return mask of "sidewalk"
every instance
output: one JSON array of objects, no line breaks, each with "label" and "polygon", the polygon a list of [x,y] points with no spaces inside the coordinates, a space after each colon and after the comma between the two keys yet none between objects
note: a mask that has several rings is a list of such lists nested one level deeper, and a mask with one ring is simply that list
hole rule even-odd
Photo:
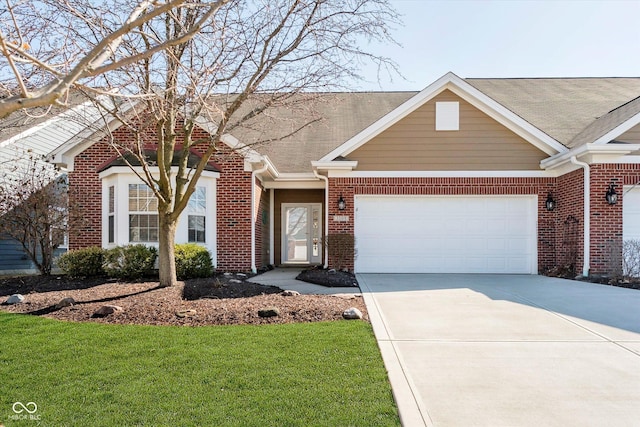
[{"label": "sidewalk", "polygon": [[291,290],[299,292],[302,294],[320,294],[325,295],[352,294],[360,294],[360,289],[352,287],[327,287],[313,284],[301,281],[295,279],[303,269],[301,268],[288,267],[286,268],[279,267],[264,273],[250,278],[249,281],[263,285],[280,287],[284,290]]}]

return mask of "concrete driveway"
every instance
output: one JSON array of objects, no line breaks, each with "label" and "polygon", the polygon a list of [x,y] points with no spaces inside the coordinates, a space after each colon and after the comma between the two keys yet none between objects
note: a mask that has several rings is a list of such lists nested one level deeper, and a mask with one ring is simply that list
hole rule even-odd
[{"label": "concrete driveway", "polygon": [[358,278],[389,375],[403,424],[407,426],[610,426],[640,426],[640,291],[539,276],[513,275],[469,275],[359,274]]}]

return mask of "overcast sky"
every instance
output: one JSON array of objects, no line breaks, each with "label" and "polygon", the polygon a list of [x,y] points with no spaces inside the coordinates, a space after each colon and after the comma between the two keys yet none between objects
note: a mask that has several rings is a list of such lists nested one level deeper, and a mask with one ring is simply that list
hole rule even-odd
[{"label": "overcast sky", "polygon": [[407,81],[397,76],[391,81],[387,75],[382,75],[378,84],[374,67],[364,68],[363,73],[370,83],[361,83],[357,90],[421,90],[450,70],[462,78],[471,77],[583,77],[640,76],[640,0],[608,1],[555,1],[549,0],[527,1],[505,0],[501,1],[463,0],[438,1],[432,0],[391,0],[397,11],[401,14],[404,25],[395,31],[395,38],[402,46],[375,46],[375,51],[394,60]]}]

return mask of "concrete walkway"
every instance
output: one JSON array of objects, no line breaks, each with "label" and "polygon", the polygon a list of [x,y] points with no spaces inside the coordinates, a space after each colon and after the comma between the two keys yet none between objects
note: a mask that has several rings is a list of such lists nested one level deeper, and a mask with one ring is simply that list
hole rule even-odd
[{"label": "concrete walkway", "polygon": [[640,426],[640,291],[537,276],[494,275],[390,275],[365,274],[357,276],[389,376],[404,426],[523,426]]},{"label": "concrete walkway", "polygon": [[360,289],[353,287],[327,287],[313,284],[301,281],[295,279],[303,269],[301,268],[290,267],[284,268],[279,267],[272,270],[250,278],[249,281],[269,286],[276,286],[286,290],[292,290],[300,292],[302,294],[323,294],[325,295],[360,294]]}]

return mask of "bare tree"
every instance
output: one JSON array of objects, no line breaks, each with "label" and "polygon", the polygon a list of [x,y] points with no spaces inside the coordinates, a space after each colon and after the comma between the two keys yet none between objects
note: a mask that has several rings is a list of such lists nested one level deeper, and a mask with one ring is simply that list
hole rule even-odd
[{"label": "bare tree", "polygon": [[[168,287],[176,283],[174,245],[177,222],[209,161],[226,150],[222,140],[227,133],[238,137],[244,145],[265,143],[292,135],[321,118],[312,106],[319,93],[343,89],[347,81],[359,78],[358,68],[362,61],[373,61],[380,68],[396,69],[394,63],[360,47],[371,41],[393,41],[389,34],[389,26],[397,22],[397,16],[386,0],[235,0],[212,2],[196,0],[135,24],[135,31],[117,41],[120,62],[113,57],[108,65],[88,67],[93,78],[101,70],[100,77],[85,83],[87,95],[112,94],[114,107],[103,106],[130,133],[128,138],[112,138],[110,143],[125,158],[134,156],[143,169],[139,176],[153,192],[158,201],[160,284]],[[82,7],[67,0],[59,3],[72,6],[65,11],[72,28],[64,38],[76,44],[78,39],[92,48],[110,32],[112,18],[129,7],[124,0],[111,0],[100,6],[100,10],[108,9],[105,19],[95,13],[96,2],[82,2]],[[189,154],[196,147],[202,155],[197,165],[189,164]],[[155,146],[157,151],[152,163],[147,156],[149,144]],[[160,2],[150,2],[147,8],[158,10]],[[22,39],[18,37],[12,48],[15,53]],[[208,133],[197,132],[198,127],[205,127]],[[128,102],[123,102],[115,97],[127,97]],[[102,45],[104,53],[113,49]]]},{"label": "bare tree", "polygon": [[198,32],[200,28],[196,23],[187,30],[179,29],[161,41],[145,38],[145,49],[140,49],[132,56],[128,50],[122,48],[122,44],[135,42],[136,38],[142,37],[137,30],[142,26],[159,17],[184,9],[199,9],[202,24],[229,0],[209,2],[188,2],[184,0],[145,0],[135,3],[114,1],[101,3],[76,0],[6,0],[6,8],[0,10],[0,55],[5,59],[0,64],[0,119],[20,109],[65,104],[71,88],[75,87],[94,92],[103,90],[103,76],[110,71],[149,57],[168,47],[183,43]]},{"label": "bare tree", "polygon": [[[25,252],[41,274],[46,275],[51,273],[54,251],[63,243],[69,228],[69,209],[66,176],[58,173],[39,156],[31,152],[24,152],[12,162],[12,166],[3,165],[0,181],[0,234],[8,236],[20,243]],[[75,215],[78,221],[81,216]]]}]

